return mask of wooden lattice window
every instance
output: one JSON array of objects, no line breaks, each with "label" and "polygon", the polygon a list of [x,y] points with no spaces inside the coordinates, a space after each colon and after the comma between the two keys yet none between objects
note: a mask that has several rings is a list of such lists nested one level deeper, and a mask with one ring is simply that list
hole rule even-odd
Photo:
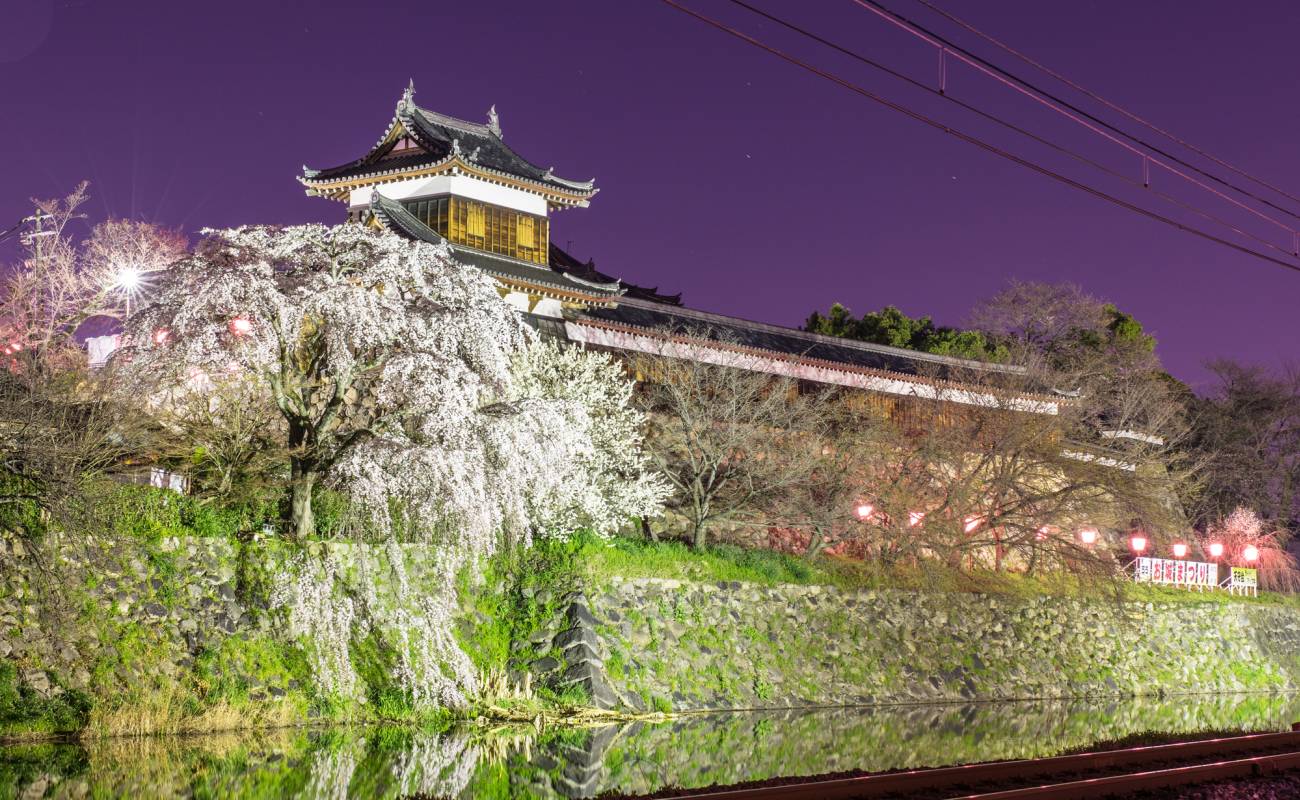
[{"label": "wooden lattice window", "polygon": [[417,218],[451,242],[540,264],[548,263],[548,223],[547,219],[488,204],[453,196],[404,201],[404,206]]}]

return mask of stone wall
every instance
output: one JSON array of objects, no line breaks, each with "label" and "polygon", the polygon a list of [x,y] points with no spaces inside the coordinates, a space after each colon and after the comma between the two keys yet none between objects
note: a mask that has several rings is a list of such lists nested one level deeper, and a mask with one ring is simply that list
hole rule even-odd
[{"label": "stone wall", "polygon": [[[580,689],[595,706],[639,711],[781,708],[831,705],[1300,690],[1300,608],[1242,601],[1117,606],[1096,600],[881,591],[848,591],[819,587],[616,579],[546,588],[545,620],[513,644],[512,677],[559,690]],[[227,540],[192,538],[142,542],[55,542],[36,555],[12,538],[0,538],[0,658],[17,668],[19,681],[45,698],[76,689],[101,697],[139,697],[180,683],[209,692],[214,685],[247,701],[279,700],[309,714],[314,694],[309,660],[299,648],[278,638],[282,627],[261,609],[270,583],[291,554],[282,544],[238,545]],[[334,591],[379,609],[406,602],[444,580],[425,549],[334,543],[311,545],[315,557],[328,552],[337,576]],[[459,626],[463,638],[487,630],[496,621],[470,607]],[[403,617],[372,613],[366,637],[405,641],[404,632],[376,630],[373,620]],[[403,560],[405,592],[393,588],[395,553]],[[383,673],[385,664],[370,658],[371,673]],[[359,673],[367,657],[354,650]]]},{"label": "stone wall", "polygon": [[[284,580],[296,551],[281,542],[239,543],[228,539],[192,537],[137,540],[50,537],[37,548],[0,533],[0,658],[14,666],[18,683],[49,699],[73,690],[107,701],[140,702],[167,692],[182,692],[192,699],[247,703],[260,712],[268,700],[290,705],[281,718],[311,714],[317,693],[308,655],[297,641],[286,641],[284,621],[266,609],[273,584]],[[407,620],[421,612],[415,599],[444,581],[426,547],[410,545],[395,548],[345,542],[315,543],[306,548],[305,563],[316,581],[325,580],[325,563],[330,564],[331,593],[354,602],[358,633],[353,645],[403,639],[403,631],[388,630],[384,621],[394,619],[393,607],[409,603]],[[386,676],[372,674],[386,666],[371,652],[352,652],[353,661],[372,659],[366,680],[383,681]],[[402,560],[400,579],[393,565],[394,557]],[[367,686],[375,694],[386,686]]]},{"label": "stone wall", "polygon": [[577,622],[558,642],[581,652],[599,685],[604,677],[610,696],[630,706],[680,710],[1251,691],[1286,691],[1300,688],[1300,608],[1238,602],[1115,605],[1101,601],[1053,597],[1016,597],[886,591],[847,591],[815,586],[765,587],[734,582],[705,584],[653,579],[613,580],[578,597],[568,616]]},{"label": "stone wall", "polygon": [[[226,636],[249,626],[245,605],[236,596],[237,552],[232,542],[216,539],[174,539],[125,547],[108,540],[51,541],[34,552],[24,541],[0,534],[0,656],[18,665],[21,681],[46,697],[68,689],[148,688],[192,665],[194,654],[218,645]],[[134,658],[147,650],[149,658]]]}]

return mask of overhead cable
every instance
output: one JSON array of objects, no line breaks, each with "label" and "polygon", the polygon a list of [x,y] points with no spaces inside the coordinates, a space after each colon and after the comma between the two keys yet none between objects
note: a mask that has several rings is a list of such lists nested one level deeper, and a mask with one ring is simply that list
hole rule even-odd
[{"label": "overhead cable", "polygon": [[931,10],[1018,59],[1121,115],[1234,173],[1246,178],[1293,201],[1300,202],[1299,197],[1212,154],[1171,132],[1085,87],[978,28],[965,20],[927,0],[916,0]]},{"label": "overhead cable", "polygon": [[719,21],[704,15],[673,0],[661,0],[667,5],[791,64],[954,137],[1055,180],[1143,216],[1242,253],[1293,271],[1300,272],[1300,264],[1274,257],[1199,229],[1117,197],[1005,150],[997,146],[874,93],[863,87],[799,59]]},{"label": "overhead cable", "polygon": [[[1300,249],[1300,230],[1269,215],[1201,181],[1150,153],[1156,153],[1211,180],[1296,219],[1300,219],[1300,214],[1277,204],[1227,180],[1217,176],[1107,122],[986,60],[938,34],[885,7],[875,0],[851,0],[856,4],[905,30],[940,50],[942,56],[949,54],[988,76],[1029,97],[1143,159],[1144,167],[1153,164],[1291,233],[1294,244]],[[1119,137],[1131,140],[1150,152],[1131,145]]]},{"label": "overhead cable", "polygon": [[1131,176],[1070,149],[964,101],[864,55],[844,47],[817,34],[758,8],[743,0],[729,0],[734,4],[783,27],[924,91],[1049,148],[1061,154],[1093,168],[1109,176],[1124,181],[1182,209],[1222,226],[1233,232],[1286,255],[1296,255],[1294,250],[1283,247],[1268,239],[1249,232],[1227,220],[1165,192],[1155,189]]}]

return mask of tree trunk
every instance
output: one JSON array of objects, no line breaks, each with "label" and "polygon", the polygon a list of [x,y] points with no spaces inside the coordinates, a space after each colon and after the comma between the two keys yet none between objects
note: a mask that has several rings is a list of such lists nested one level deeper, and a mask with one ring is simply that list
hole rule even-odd
[{"label": "tree trunk", "polygon": [[694,549],[698,550],[703,548],[707,540],[707,530],[705,526],[697,524],[693,530],[692,545]]},{"label": "tree trunk", "polygon": [[288,522],[292,537],[297,541],[302,542],[315,533],[315,524],[312,503],[313,490],[317,477],[314,471],[294,469],[297,474],[293,480]]},{"label": "tree trunk", "polygon": [[297,420],[289,419],[288,439],[291,455],[291,497],[287,521],[289,534],[294,541],[302,542],[315,533],[315,524],[312,506],[312,498],[315,483],[318,477],[317,463],[308,456],[309,428]]},{"label": "tree trunk", "polygon": [[819,554],[824,544],[824,538],[820,530],[814,528],[811,532],[808,545],[805,552],[805,557],[812,558]]},{"label": "tree trunk", "polygon": [[658,542],[659,540],[658,534],[653,529],[648,518],[643,516],[640,520],[640,524],[641,530],[644,536],[651,541]]}]

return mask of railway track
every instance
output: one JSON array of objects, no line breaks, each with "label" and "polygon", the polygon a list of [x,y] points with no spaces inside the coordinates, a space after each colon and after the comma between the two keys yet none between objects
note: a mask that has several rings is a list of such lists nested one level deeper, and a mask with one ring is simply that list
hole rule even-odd
[{"label": "railway track", "polygon": [[1300,731],[1231,737],[1139,747],[1030,760],[1009,761],[752,787],[723,789],[677,795],[674,800],[792,800],[877,798],[895,800],[955,798],[962,800],[1020,800],[1024,798],[1083,798],[1124,796],[1133,792],[1273,774],[1300,768]]}]

